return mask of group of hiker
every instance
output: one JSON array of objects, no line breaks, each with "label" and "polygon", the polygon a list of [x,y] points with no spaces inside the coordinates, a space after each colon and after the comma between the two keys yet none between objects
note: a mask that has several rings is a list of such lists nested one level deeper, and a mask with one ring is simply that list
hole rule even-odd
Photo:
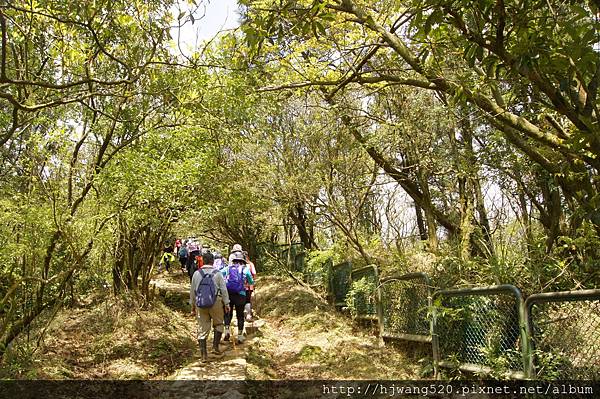
[{"label": "group of hiker", "polygon": [[193,236],[183,240],[179,239],[175,239],[174,244],[172,241],[165,244],[163,249],[163,253],[159,265],[159,271],[163,265],[168,273],[170,272],[172,263],[174,263],[176,258],[178,259],[181,267],[181,271],[189,276],[190,282],[195,271],[201,267],[203,261],[201,255],[203,251],[208,251],[212,252],[215,259],[215,266],[220,269],[228,264],[222,260],[222,255],[217,251],[212,249],[207,245],[203,245]]},{"label": "group of hiker", "polygon": [[[227,259],[218,251],[202,245],[193,236],[183,241],[176,240],[174,246],[165,247],[163,253],[176,254],[179,260],[182,272],[186,273],[190,279],[190,294],[191,314],[196,316],[198,321],[198,332],[197,336],[202,362],[206,362],[208,358],[208,343],[211,327],[214,331],[211,354],[220,357],[222,353],[219,346],[221,341],[231,341],[241,345],[244,341],[244,324],[253,320],[252,305],[252,294],[254,289],[256,270],[247,253],[240,244],[235,244]],[[163,254],[163,261],[168,272],[174,258],[167,257]],[[232,330],[232,324],[234,311],[237,323],[237,337]]]}]

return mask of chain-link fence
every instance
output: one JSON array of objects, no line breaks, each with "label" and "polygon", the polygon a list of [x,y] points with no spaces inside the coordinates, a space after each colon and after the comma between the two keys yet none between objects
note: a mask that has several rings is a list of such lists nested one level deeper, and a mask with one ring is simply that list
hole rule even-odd
[{"label": "chain-link fence", "polygon": [[434,294],[435,324],[434,329],[436,336],[434,352],[439,354],[438,364],[443,367],[457,368],[466,371],[484,373],[492,375],[508,375],[522,379],[525,374],[523,359],[524,328],[522,311],[522,298],[520,292],[516,287],[508,285],[492,287],[438,291]]},{"label": "chain-link fence", "polygon": [[432,291],[433,287],[426,274],[416,273],[386,277],[380,280],[375,265],[352,271],[351,261],[329,266],[329,291],[332,302],[340,308],[349,304],[359,318],[377,318],[381,337],[431,343],[435,370],[443,367],[496,377],[548,379],[600,380],[600,290],[586,290],[570,292],[534,294],[525,303],[518,288],[508,284],[496,286]]},{"label": "chain-link fence", "polygon": [[332,266],[330,275],[329,284],[331,296],[334,304],[338,307],[342,307],[346,305],[346,297],[351,287],[352,262],[344,262],[333,266]]},{"label": "chain-link fence", "polygon": [[596,380],[600,379],[600,290],[583,290],[581,291],[537,294],[528,297],[525,306],[527,311],[529,335],[531,342],[531,362],[529,366],[529,376],[536,379],[563,379]]},{"label": "chain-link fence", "polygon": [[427,317],[431,302],[431,283],[426,273],[412,273],[408,274],[388,277],[382,279],[379,285],[380,294],[380,327],[381,337],[423,342],[431,342],[431,317]]},{"label": "chain-link fence", "polygon": [[293,243],[288,246],[284,246],[279,253],[279,257],[281,261],[287,265],[290,270],[297,272],[303,273],[305,268],[305,249],[303,243]]},{"label": "chain-link fence", "polygon": [[303,243],[280,244],[266,243],[257,244],[257,261],[261,266],[273,261],[282,265],[295,272],[303,273],[306,265],[306,252]]},{"label": "chain-link fence", "polygon": [[377,266],[372,265],[351,271],[351,295],[352,311],[354,312],[357,318],[376,320],[377,318],[377,298],[378,272]]}]

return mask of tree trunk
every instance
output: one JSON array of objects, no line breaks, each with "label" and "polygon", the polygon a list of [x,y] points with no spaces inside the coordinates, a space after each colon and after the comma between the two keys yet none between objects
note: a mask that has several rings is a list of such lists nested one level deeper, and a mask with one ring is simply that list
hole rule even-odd
[{"label": "tree trunk", "polygon": [[560,222],[562,214],[561,200],[558,188],[552,188],[546,187],[546,196],[545,201],[548,212],[548,216],[544,223],[546,230],[547,237],[545,243],[545,247],[546,253],[550,253],[557,239],[561,234]]},{"label": "tree trunk", "polygon": [[437,226],[436,219],[433,210],[433,206],[430,192],[428,179],[426,173],[421,166],[418,166],[417,171],[417,178],[423,197],[422,208],[424,212],[427,226],[427,234],[429,250],[432,252],[436,252],[438,247]]},{"label": "tree trunk", "polygon": [[422,241],[427,241],[428,237],[427,230],[426,230],[423,218],[422,210],[420,206],[415,202],[413,202],[416,216],[416,220],[420,239]]},{"label": "tree trunk", "polygon": [[522,185],[517,185],[517,192],[519,203],[520,212],[525,235],[526,246],[528,255],[529,254],[530,256],[534,246],[534,240],[532,228],[531,223],[531,219],[526,197],[521,186]]},{"label": "tree trunk", "polygon": [[478,225],[481,231],[486,251],[486,256],[491,256],[492,258],[495,254],[495,249],[492,237],[492,232],[489,221],[480,182],[479,178],[475,177],[473,180],[473,187],[475,199],[476,208],[479,219]]},{"label": "tree trunk", "polygon": [[460,250],[459,251],[461,259],[466,260],[470,258],[471,252],[471,236],[473,228],[471,221],[472,219],[472,202],[468,191],[468,179],[465,177],[459,177],[458,180],[459,204],[460,224],[460,231],[461,233],[459,239]]},{"label": "tree trunk", "polygon": [[304,204],[298,203],[290,210],[289,215],[297,229],[301,241],[306,249],[313,249],[313,241],[309,232],[309,228],[307,226],[307,222],[308,218],[305,211]]},{"label": "tree trunk", "polygon": [[469,182],[469,187],[467,187],[467,193],[472,192],[472,200],[474,203],[474,207],[479,217],[478,219],[473,218],[474,222],[476,220],[477,226],[480,231],[484,248],[478,243],[473,243],[475,244],[473,249],[480,253],[481,256],[486,257],[493,256],[495,252],[492,238],[491,231],[481,187],[479,162],[476,156],[473,144],[473,129],[470,121],[468,117],[468,110],[462,110],[465,115],[462,119],[461,128],[465,153],[463,163],[464,172]]}]

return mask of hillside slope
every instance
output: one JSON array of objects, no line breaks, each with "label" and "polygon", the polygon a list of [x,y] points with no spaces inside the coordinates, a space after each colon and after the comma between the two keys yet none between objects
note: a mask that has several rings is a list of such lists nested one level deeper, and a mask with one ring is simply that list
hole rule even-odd
[{"label": "hillside slope", "polygon": [[[189,316],[188,293],[189,281],[185,275],[158,275],[155,281],[158,295],[147,309],[142,309],[133,301],[115,297],[99,292],[89,296],[79,307],[61,310],[45,332],[41,347],[31,356],[11,360],[1,371],[2,378],[31,379],[116,379],[239,380],[384,379],[418,379],[419,366],[415,360],[407,358],[402,352],[390,346],[381,347],[371,330],[357,326],[349,317],[341,314],[311,290],[301,286],[290,279],[266,276],[257,279],[255,298],[255,310],[261,320],[253,325],[261,328],[242,345],[233,346],[224,342],[225,357],[203,364],[198,361],[199,354],[195,337],[197,325],[195,319]],[[27,346],[22,338],[20,345]]]},{"label": "hillside slope", "polygon": [[247,360],[248,364],[247,375],[249,379],[417,379],[419,367],[414,360],[409,359],[398,350],[390,346],[380,347],[377,339],[371,332],[364,328],[357,327],[350,318],[337,312],[326,302],[312,291],[295,283],[291,280],[272,277],[263,277],[258,281],[256,295],[256,307],[261,317],[266,321],[266,325],[261,329],[260,336],[248,351]]}]

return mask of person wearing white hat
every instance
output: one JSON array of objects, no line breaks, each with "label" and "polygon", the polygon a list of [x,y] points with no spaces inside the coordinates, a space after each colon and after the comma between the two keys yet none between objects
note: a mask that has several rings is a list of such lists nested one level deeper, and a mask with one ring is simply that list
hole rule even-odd
[{"label": "person wearing white hat", "polygon": [[226,313],[224,322],[225,326],[225,333],[224,340],[227,341],[230,337],[230,327],[233,316],[233,312],[235,309],[237,322],[238,332],[237,343],[244,343],[244,338],[243,334],[244,328],[244,310],[246,302],[246,284],[254,285],[254,281],[249,271],[246,267],[246,259],[241,251],[236,251],[229,266],[223,270],[231,306],[230,311]]},{"label": "person wearing white hat", "polygon": [[239,244],[234,244],[229,256],[228,261],[229,261],[228,264],[231,264],[234,258],[235,253],[240,252],[240,254],[243,250],[241,245]]}]

